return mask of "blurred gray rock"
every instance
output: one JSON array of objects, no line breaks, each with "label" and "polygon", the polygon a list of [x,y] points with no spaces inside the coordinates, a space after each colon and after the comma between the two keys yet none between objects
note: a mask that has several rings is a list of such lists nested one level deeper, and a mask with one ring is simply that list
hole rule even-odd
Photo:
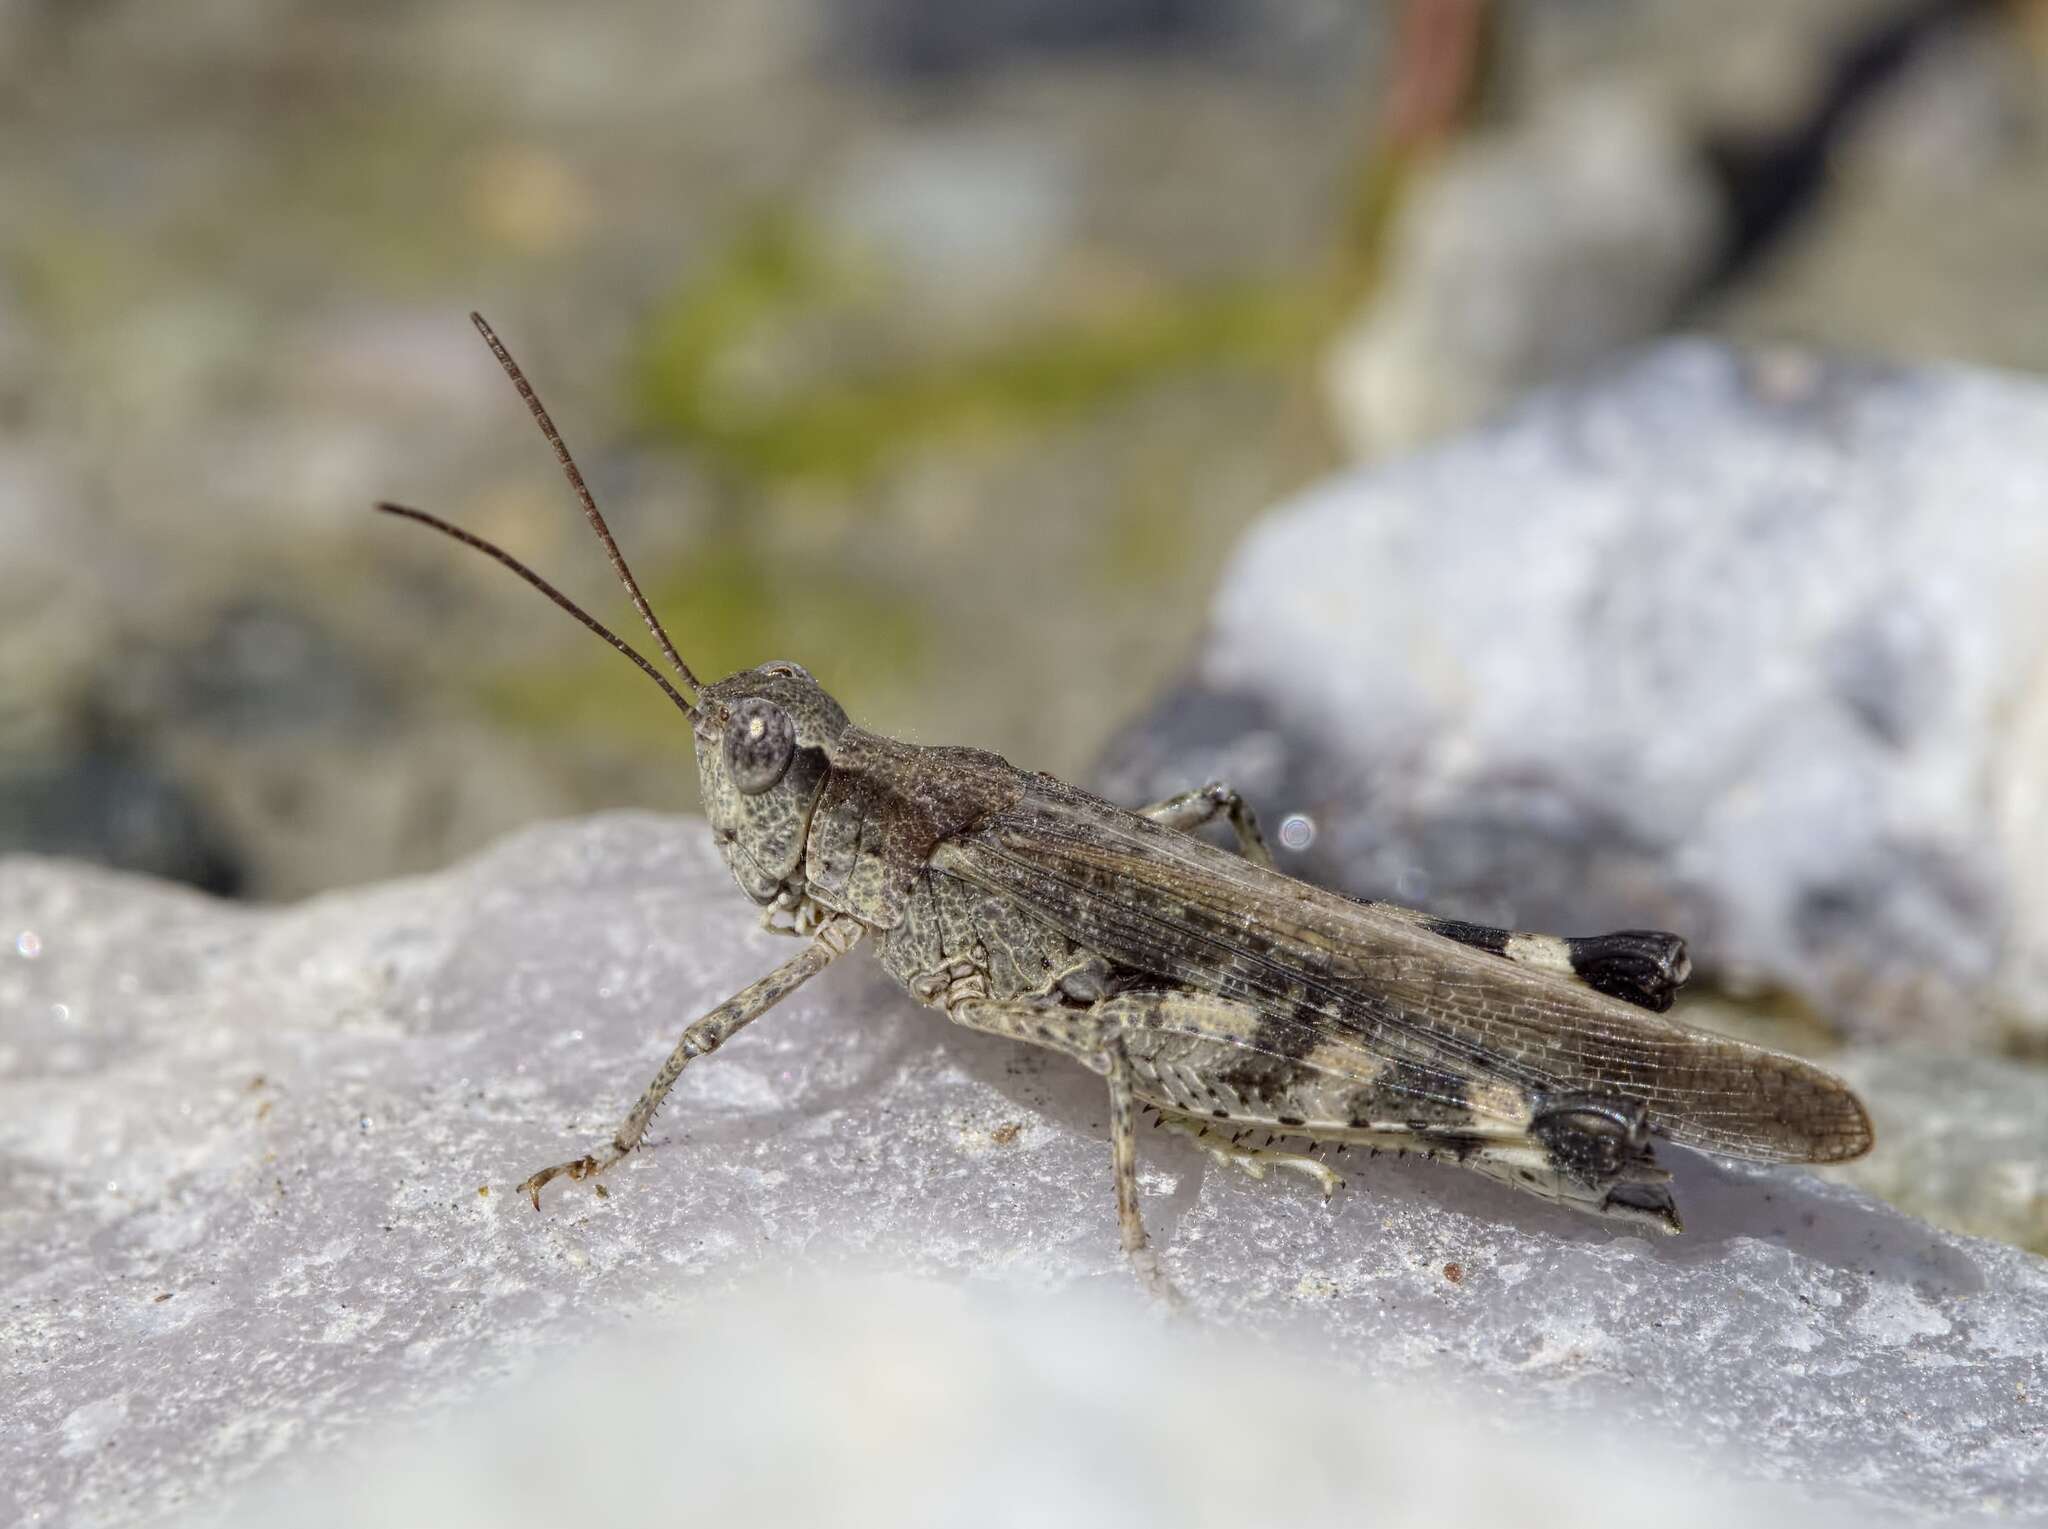
[{"label": "blurred gray rock", "polygon": [[[607,1199],[572,1184],[536,1216],[509,1186],[607,1131],[688,1019],[788,955],[734,893],[700,822],[629,815],[535,830],[451,872],[265,911],[54,860],[0,862],[0,1244],[0,1522],[142,1523],[179,1508],[218,1518],[254,1483],[352,1522],[379,1513],[428,1522],[447,1499],[599,1508],[660,1477],[659,1503],[798,1502],[810,1477],[906,1503],[957,1502],[978,1462],[993,1524],[1129,1460],[1173,1504],[1214,1480],[1232,1503],[1350,1495],[1408,1524],[1451,1484],[1485,1518],[1540,1453],[1531,1491],[1578,1465],[1588,1523],[1636,1522],[1654,1500],[1686,1524],[1759,1493],[1773,1517],[1806,1516],[1785,1494],[1864,1517],[2036,1512],[2043,1502],[2048,1266],[2020,1251],[1949,1235],[1813,1176],[1672,1153],[1689,1234],[1650,1242],[1431,1163],[1370,1162],[1338,1198],[1218,1171],[1175,1138],[1141,1144],[1148,1217],[1193,1315],[1160,1337],[1117,1252],[1099,1080],[1057,1060],[947,1027],[854,962],[832,971],[687,1076],[647,1151],[610,1175]],[[936,1410],[951,1426],[859,1446],[868,1423]],[[855,1267],[925,1282],[865,1301]],[[504,1376],[533,1372],[540,1391],[489,1404]],[[441,1465],[392,1455],[394,1431]]]},{"label": "blurred gray rock", "polygon": [[[230,598],[132,623],[91,608],[78,583],[0,576],[0,596],[24,586],[30,597],[0,615],[0,851],[63,855],[188,882],[213,892],[273,898],[434,864],[519,822],[560,812],[573,794],[548,770],[532,740],[466,710],[436,711],[409,695],[396,658],[380,659],[354,634],[265,600]],[[93,613],[97,628],[66,618],[74,609]]]},{"label": "blurred gray rock", "polygon": [[1267,0],[986,0],[971,6],[935,5],[919,0],[847,0],[830,10],[838,54],[850,55],[884,76],[918,78],[991,72],[1029,60],[1110,54],[1188,58],[1224,50],[1287,62],[1298,68],[1317,60],[1311,40],[1346,32],[1346,9],[1321,0],[1276,5]]},{"label": "blurred gray rock", "polygon": [[222,739],[246,740],[305,734],[327,742],[390,731],[396,723],[396,701],[341,639],[302,615],[260,600],[244,599],[213,612],[185,644],[136,656],[133,674],[118,677],[127,711],[156,711],[181,726]]},{"label": "blurred gray rock", "polygon": [[110,866],[169,878],[229,896],[243,888],[244,870],[222,830],[181,783],[122,739],[91,740],[76,752],[53,760],[15,761],[0,770],[0,845],[11,851],[74,856]]},{"label": "blurred gray rock", "polygon": [[1864,1188],[1894,1204],[1948,1227],[2048,1254],[2048,1070],[2038,1065],[1993,1058],[1937,1055],[1895,1048],[1869,1047],[1827,1059],[1852,1084],[1870,1109],[1878,1136],[1878,1148],[1862,1160],[1827,1170],[1831,1176]]},{"label": "blurred gray rock", "polygon": [[1478,138],[1452,148],[1403,205],[1390,236],[1386,270],[1369,304],[1332,347],[1324,369],[1331,416],[1347,448],[1359,459],[1378,458],[1463,428],[1539,384],[1567,375],[1666,328],[1712,264],[1727,230],[1725,203],[1685,122],[1654,94],[1611,88],[1580,88],[1525,129]]},{"label": "blurred gray rock", "polygon": [[1225,575],[1196,673],[1113,746],[1102,775],[1113,794],[1136,802],[1211,776],[1231,776],[1273,823],[1293,813],[1314,824],[1314,846],[1286,863],[1318,879],[1483,922],[1576,933],[1648,925],[1686,932],[1710,981],[1786,990],[1853,1033],[1915,1030],[1954,1041],[2048,1035],[2048,461],[2048,386],[1964,368],[1880,369],[1675,340],[1579,385],[1550,389],[1494,425],[1417,458],[1335,479],[1279,510],[1246,538]]}]

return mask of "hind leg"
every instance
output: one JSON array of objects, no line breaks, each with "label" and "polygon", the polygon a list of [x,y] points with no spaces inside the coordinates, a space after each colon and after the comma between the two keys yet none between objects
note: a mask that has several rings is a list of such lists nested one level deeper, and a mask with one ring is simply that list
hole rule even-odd
[{"label": "hind leg", "polygon": [[1064,1052],[1105,1077],[1109,1094],[1111,1162],[1121,1246],[1145,1289],[1175,1307],[1183,1300],[1166,1276],[1143,1225],[1137,1175],[1136,1124],[1138,1107],[1130,1061],[1114,1025],[1106,1025],[1092,1009],[1075,1009],[1045,1002],[988,1000],[969,990],[945,1005],[948,1017],[969,1028],[1010,1037]]},{"label": "hind leg", "polygon": [[1541,1153],[1527,1146],[1487,1148],[1464,1159],[1462,1165],[1514,1189],[1584,1213],[1644,1226],[1669,1235],[1683,1232],[1683,1225],[1667,1185],[1668,1173],[1654,1169],[1632,1173],[1619,1182],[1597,1187],[1588,1186],[1547,1162]]},{"label": "hind leg", "polygon": [[1175,1306],[1182,1300],[1162,1269],[1142,1222],[1136,1166],[1136,1105],[1129,1062],[1119,1038],[1105,1046],[1106,1072],[1110,1096],[1112,1157],[1121,1245],[1139,1279],[1150,1292]]},{"label": "hind leg", "polygon": [[1313,1156],[1245,1145],[1245,1135],[1304,1139],[1320,1147],[1351,1147],[1423,1156],[1462,1165],[1526,1192],[1585,1212],[1679,1230],[1666,1174],[1656,1166],[1647,1110],[1638,1102],[1611,1093],[1534,1089],[1478,1074],[1466,1076],[1391,1059],[1342,1028],[1305,1020],[1299,1030],[1279,1026],[1267,1010],[1235,1000],[1191,992],[1127,992],[1104,1000],[1092,1010],[1122,1038],[1141,1097],[1170,1120],[1178,1116],[1218,1156],[1255,1174],[1278,1165],[1328,1181],[1329,1170]]},{"label": "hind leg", "polygon": [[1319,1158],[1307,1154],[1250,1146],[1238,1138],[1246,1133],[1227,1133],[1197,1118],[1161,1110],[1159,1124],[1163,1130],[1189,1138],[1221,1165],[1236,1167],[1255,1180],[1264,1181],[1270,1166],[1296,1172],[1316,1181],[1326,1201],[1345,1185],[1343,1178]]}]

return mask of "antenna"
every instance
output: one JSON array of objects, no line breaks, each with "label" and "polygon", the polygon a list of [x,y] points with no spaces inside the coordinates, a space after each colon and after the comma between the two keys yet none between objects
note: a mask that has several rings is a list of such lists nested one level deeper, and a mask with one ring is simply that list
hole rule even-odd
[{"label": "antenna", "polygon": [[[473,311],[469,317],[518,391],[555,454],[615,572],[663,653],[691,690],[702,690],[702,684],[680,657],[639,588],[564,441],[524,373],[481,314]],[[380,506],[424,520],[499,558],[548,593],[554,591],[501,552],[414,512],[400,510],[394,506]],[[559,595],[553,597],[603,635],[611,635]],[[610,638],[616,646],[629,653],[633,652],[615,637]]]},{"label": "antenna", "polygon": [[421,510],[389,502],[379,502],[375,507],[378,511],[419,522],[503,564],[632,661],[656,683],[685,715],[694,719],[696,711],[689,701],[639,652],[512,555],[492,543]]}]

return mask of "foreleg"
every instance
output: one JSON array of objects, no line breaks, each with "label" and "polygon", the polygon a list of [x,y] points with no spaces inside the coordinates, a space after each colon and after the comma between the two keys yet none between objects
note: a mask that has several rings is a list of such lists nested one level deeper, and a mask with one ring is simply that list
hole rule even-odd
[{"label": "foreleg", "polygon": [[865,929],[852,919],[838,918],[824,925],[803,951],[689,1026],[670,1055],[612,1137],[602,1157],[593,1154],[540,1170],[518,1186],[539,1210],[541,1188],[554,1179],[565,1174],[573,1180],[596,1176],[617,1163],[638,1146],[672,1087],[690,1062],[717,1049],[725,1040],[786,997],[857,943]]}]

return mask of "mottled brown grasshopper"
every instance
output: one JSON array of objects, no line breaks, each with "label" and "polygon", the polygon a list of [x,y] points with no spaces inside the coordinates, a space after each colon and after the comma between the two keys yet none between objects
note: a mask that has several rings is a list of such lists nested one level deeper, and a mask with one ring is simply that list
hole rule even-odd
[{"label": "mottled brown grasshopper", "polygon": [[[1060,1051],[1107,1079],[1116,1201],[1123,1245],[1149,1282],[1161,1279],[1140,1221],[1134,1140],[1140,1106],[1255,1174],[1276,1163],[1336,1184],[1318,1149],[1355,1145],[1451,1160],[1517,1188],[1595,1214],[1681,1229],[1652,1138],[1763,1161],[1841,1161],[1867,1151],[1872,1135],[1863,1106],[1841,1082],[1806,1062],[1659,1018],[1690,971],[1683,940],[1648,930],[1570,939],[1485,928],[1325,891],[1275,871],[1252,813],[1230,787],[1215,783],[1135,812],[973,748],[913,746],[864,732],[800,666],[777,661],[704,685],[681,659],[633,579],[561,437],[519,368],[480,316],[471,316],[548,439],[631,601],[695,702],[634,649],[507,553],[426,513],[387,503],[380,509],[426,523],[502,562],[635,662],[690,720],[705,810],[721,856],[768,926],[806,941],[799,954],[691,1025],[616,1132],[597,1152],[539,1171],[520,1186],[536,1205],[551,1179],[594,1177],[635,1149],[681,1072],[863,940],[910,995],[961,1025]],[[1236,833],[1236,854],[1197,838],[1192,830],[1222,817]]]}]

